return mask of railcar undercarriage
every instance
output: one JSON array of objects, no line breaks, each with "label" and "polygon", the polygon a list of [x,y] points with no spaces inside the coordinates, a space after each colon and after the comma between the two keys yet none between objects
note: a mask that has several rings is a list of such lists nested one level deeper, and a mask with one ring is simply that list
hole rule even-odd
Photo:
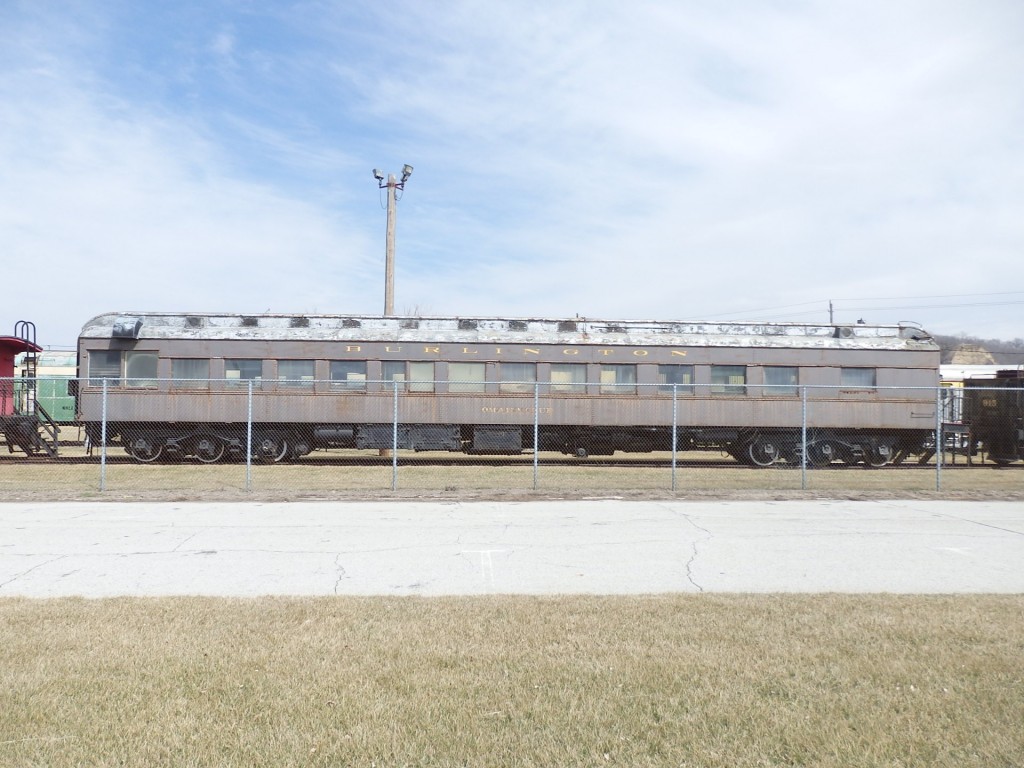
[{"label": "railcar undercarriage", "polygon": [[[244,460],[248,449],[254,461],[276,463],[297,459],[316,451],[335,449],[443,451],[480,455],[517,455],[534,449],[533,425],[383,424],[253,424],[208,424],[110,423],[106,433],[107,445],[119,445],[139,463],[191,459],[204,463]],[[744,465],[767,467],[778,464],[803,465],[819,467],[837,463],[878,467],[901,462],[909,455],[922,453],[932,434],[925,430],[868,430],[815,428],[804,431],[797,429],[629,427],[542,426],[537,430],[537,449],[583,458],[624,453],[672,452],[674,435],[676,451],[722,451]],[[90,450],[100,445],[104,437],[100,423],[88,423],[84,426]]]}]

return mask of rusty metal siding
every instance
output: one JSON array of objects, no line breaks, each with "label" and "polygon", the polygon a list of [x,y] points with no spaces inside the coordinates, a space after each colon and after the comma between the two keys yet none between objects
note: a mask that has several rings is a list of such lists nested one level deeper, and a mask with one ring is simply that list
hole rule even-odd
[{"label": "rusty metal siding", "polygon": [[824,367],[860,367],[920,369],[930,371],[938,382],[938,351],[854,350],[803,350],[795,349],[755,350],[745,347],[738,348],[628,347],[624,348],[540,345],[391,345],[372,343],[353,344],[329,342],[293,341],[267,342],[179,339],[144,339],[129,347],[120,342],[98,339],[81,339],[80,354],[84,359],[93,350],[151,351],[163,358],[203,358],[217,360],[228,358],[279,360],[379,360],[505,362],[654,365],[659,364],[703,365],[713,364],[758,366],[769,365],[789,365],[807,368]]},{"label": "rusty metal siding", "polygon": [[[654,382],[657,364],[693,365],[696,386],[710,383],[710,365],[747,365],[747,397],[709,397],[699,388],[678,398],[678,423],[683,426],[792,427],[801,423],[801,403],[798,397],[762,397],[763,365],[798,366],[815,426],[928,429],[927,418],[934,418],[934,389],[938,384],[938,347],[925,333],[899,326],[855,326],[851,328],[793,324],[728,324],[531,319],[389,318],[357,316],[304,316],[266,315],[262,316],[131,313],[138,323],[126,323],[122,314],[101,315],[85,325],[79,344],[80,361],[87,362],[90,350],[154,351],[159,355],[159,376],[169,376],[171,358],[210,358],[211,387],[175,391],[166,380],[153,390],[111,388],[108,394],[108,419],[118,421],[243,423],[247,415],[247,388],[224,385],[224,359],[247,358],[265,361],[253,405],[255,421],[275,423],[389,423],[393,416],[393,393],[380,383],[380,360],[437,360],[437,377],[444,380],[449,361],[488,362],[488,378],[495,379],[496,362],[537,362],[540,381],[548,379],[551,363],[586,363],[591,380],[601,364],[636,364],[639,382]],[[640,387],[638,395],[610,396],[593,385],[586,396],[541,396],[540,424],[631,426],[671,425],[671,396]],[[436,393],[401,393],[398,416],[403,422],[431,424],[532,424],[533,396],[499,394],[493,382],[485,395],[447,394],[442,380]],[[277,360],[315,360],[318,378],[328,372],[327,360],[367,360],[367,392],[335,391],[328,381],[293,389],[276,384]],[[842,367],[876,368],[876,389],[839,389]],[[100,390],[83,383],[80,407],[84,420],[100,419]],[[115,338],[114,326],[137,328],[139,338]],[[885,391],[887,387],[920,388]]]},{"label": "rusty metal siding", "polygon": [[[248,410],[248,390],[193,391],[125,390],[110,389],[107,410],[109,421],[245,423]],[[315,393],[311,391],[256,391],[253,400],[253,419],[260,423],[389,423],[394,416],[393,393]],[[892,392],[842,393],[829,389],[808,400],[808,425],[820,427],[927,429],[935,420],[935,396],[912,399]],[[534,420],[534,398],[521,395],[491,395],[400,393],[398,415],[402,423],[510,424],[531,425]],[[666,426],[672,425],[672,402],[670,398],[569,395],[539,397],[538,423],[542,425]],[[677,424],[686,427],[799,427],[803,405],[800,398],[784,398],[683,396],[676,400]],[[102,394],[91,390],[82,395],[82,410],[86,420],[99,420]]]},{"label": "rusty metal siding", "polygon": [[628,346],[569,344],[462,344],[428,343],[406,344],[345,341],[279,340],[140,339],[130,345],[118,340],[82,338],[80,351],[101,350],[153,351],[163,356],[214,358],[334,359],[457,360],[488,362],[576,362],[584,364],[633,363],[788,365],[826,366],[840,363],[851,366],[884,366],[897,362],[901,365],[929,365],[934,357],[933,351],[898,350],[886,348],[870,349],[813,349],[791,348],[756,349],[747,346],[729,347],[696,347],[681,345],[669,346],[639,343]]}]

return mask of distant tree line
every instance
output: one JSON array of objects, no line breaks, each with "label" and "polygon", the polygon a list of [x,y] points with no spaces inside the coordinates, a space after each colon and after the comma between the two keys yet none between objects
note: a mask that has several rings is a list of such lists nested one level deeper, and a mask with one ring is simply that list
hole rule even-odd
[{"label": "distant tree line", "polygon": [[977,354],[988,353],[991,357],[991,364],[1013,367],[1024,364],[1024,339],[1016,338],[1011,341],[992,339],[986,339],[964,335],[954,336],[934,335],[935,340],[939,343],[941,350],[941,362],[945,364],[953,362],[954,354],[958,352],[971,351]]}]

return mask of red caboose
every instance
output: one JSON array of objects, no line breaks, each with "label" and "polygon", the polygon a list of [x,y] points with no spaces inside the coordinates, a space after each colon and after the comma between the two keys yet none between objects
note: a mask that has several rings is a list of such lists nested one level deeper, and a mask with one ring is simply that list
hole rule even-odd
[{"label": "red caboose", "polygon": [[[16,355],[26,352],[36,354],[43,350],[34,341],[23,334],[19,336],[0,336],[0,416],[10,416],[21,411],[15,402],[13,381],[15,360]],[[21,330],[21,322],[17,327]]]},{"label": "red caboose", "polygon": [[[29,454],[43,452],[52,455],[56,453],[56,437],[51,441],[43,440],[40,433],[40,424],[35,397],[35,369],[36,355],[43,350],[35,341],[35,325],[26,321],[16,323],[14,336],[0,336],[0,430],[11,452],[17,447]],[[15,357],[22,353],[26,354],[21,380],[14,379]]]}]

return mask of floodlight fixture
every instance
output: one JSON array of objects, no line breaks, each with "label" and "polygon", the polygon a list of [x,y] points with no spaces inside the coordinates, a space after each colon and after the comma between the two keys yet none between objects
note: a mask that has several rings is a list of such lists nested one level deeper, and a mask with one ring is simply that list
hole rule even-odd
[{"label": "floodlight fixture", "polygon": [[373,171],[373,175],[375,179],[379,182],[384,180],[384,173],[380,170],[375,168]]},{"label": "floodlight fixture", "polygon": [[408,180],[411,175],[413,171],[413,167],[406,163],[403,167],[401,182],[404,183]]}]

